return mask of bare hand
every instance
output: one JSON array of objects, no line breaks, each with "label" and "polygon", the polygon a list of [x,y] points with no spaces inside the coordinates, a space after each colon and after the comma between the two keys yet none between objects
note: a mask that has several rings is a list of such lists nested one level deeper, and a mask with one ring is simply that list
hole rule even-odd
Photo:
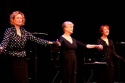
[{"label": "bare hand", "polygon": [[57,38],[56,43],[58,46],[61,46],[61,44],[58,40]]},{"label": "bare hand", "polygon": [[101,45],[96,45],[96,47],[98,50],[102,50],[103,48],[104,47],[100,44]]}]

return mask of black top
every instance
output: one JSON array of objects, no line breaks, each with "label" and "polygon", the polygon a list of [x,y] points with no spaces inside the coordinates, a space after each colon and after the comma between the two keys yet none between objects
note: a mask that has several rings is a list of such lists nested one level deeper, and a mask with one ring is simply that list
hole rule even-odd
[{"label": "black top", "polygon": [[109,43],[109,45],[107,45],[105,41],[103,39],[99,38],[97,41],[97,44],[99,44],[103,45],[103,49],[104,50],[100,51],[100,53],[103,57],[103,60],[109,62],[107,63],[113,64],[113,56],[115,56],[120,59],[123,59],[116,53],[113,41],[110,39],[108,39]]},{"label": "black top", "polygon": [[86,48],[86,44],[84,44],[80,42],[73,38],[72,37],[73,42],[71,43],[63,37],[61,36],[59,39],[59,40],[61,44],[60,50],[61,54],[65,55],[69,54],[69,53],[74,55],[76,51],[78,46],[82,46],[82,47]]},{"label": "black top", "polygon": [[7,28],[5,31],[4,35],[3,40],[0,45],[1,46],[3,47],[3,53],[11,55],[11,56],[24,57],[26,56],[25,45],[27,41],[27,39],[28,39],[35,42],[43,45],[47,45],[48,43],[48,41],[46,40],[41,39],[34,36],[29,32],[27,31],[22,27],[21,28],[21,33],[22,35],[21,36],[17,35],[16,28],[14,27],[10,27],[12,28]]}]

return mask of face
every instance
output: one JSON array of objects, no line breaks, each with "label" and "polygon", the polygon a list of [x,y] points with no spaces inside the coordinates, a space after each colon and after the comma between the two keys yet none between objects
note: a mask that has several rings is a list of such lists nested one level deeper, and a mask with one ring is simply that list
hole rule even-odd
[{"label": "face", "polygon": [[69,33],[72,34],[74,29],[74,25],[70,23],[69,24],[67,23],[64,29],[64,31]]},{"label": "face", "polygon": [[102,29],[102,34],[106,36],[110,35],[109,34],[109,28],[105,27]]},{"label": "face", "polygon": [[14,25],[19,26],[21,26],[23,21],[23,18],[21,14],[17,14],[13,20],[14,24]]}]

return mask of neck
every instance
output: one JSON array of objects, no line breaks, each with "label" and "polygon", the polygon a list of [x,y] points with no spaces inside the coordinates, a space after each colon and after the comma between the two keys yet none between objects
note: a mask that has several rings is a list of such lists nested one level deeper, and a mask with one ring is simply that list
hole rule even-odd
[{"label": "neck", "polygon": [[107,36],[103,35],[102,34],[101,38],[106,39],[107,39]]},{"label": "neck", "polygon": [[71,34],[66,32],[62,35],[66,36],[70,36]]},{"label": "neck", "polygon": [[20,28],[20,26],[16,26],[15,24],[15,27],[18,31]]}]

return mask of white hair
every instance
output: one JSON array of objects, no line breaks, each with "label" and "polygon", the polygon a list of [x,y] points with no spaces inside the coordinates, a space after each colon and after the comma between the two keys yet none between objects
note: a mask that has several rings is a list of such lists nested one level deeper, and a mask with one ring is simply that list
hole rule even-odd
[{"label": "white hair", "polygon": [[74,26],[73,22],[69,21],[65,21],[64,23],[63,21],[62,27],[66,27],[64,26],[68,24],[69,25],[73,25]]}]

